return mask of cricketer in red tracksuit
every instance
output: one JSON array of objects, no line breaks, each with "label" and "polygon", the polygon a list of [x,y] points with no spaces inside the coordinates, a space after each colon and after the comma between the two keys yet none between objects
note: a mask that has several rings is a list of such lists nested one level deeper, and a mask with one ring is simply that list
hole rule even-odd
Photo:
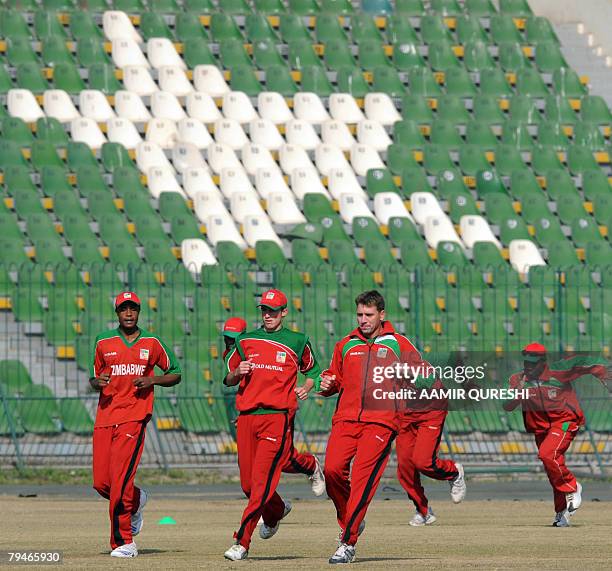
[{"label": "cricketer in red tracksuit", "polygon": [[171,350],[156,336],[142,329],[139,336],[131,342],[127,341],[119,328],[101,333],[95,340],[93,358],[90,367],[90,375],[93,379],[101,374],[110,374],[111,381],[100,393],[93,435],[93,486],[102,497],[110,500],[109,509],[111,524],[110,542],[112,549],[132,542],[131,515],[139,509],[140,489],[133,484],[144,446],[146,426],[153,412],[154,387],[138,389],[132,383],[135,378],[154,376],[154,369],[156,365],[167,374],[181,374],[180,366]]},{"label": "cricketer in red tracksuit", "polygon": [[335,376],[332,387],[324,392],[325,396],[338,393],[338,401],[327,446],[324,471],[328,495],[333,500],[337,513],[337,519],[342,531],[340,541],[354,546],[357,541],[359,525],[363,520],[385,469],[392,446],[399,429],[398,401],[377,398],[377,394],[396,391],[398,387],[397,379],[374,380],[374,367],[386,367],[406,360],[416,351],[408,339],[396,332],[389,321],[383,321],[381,335],[369,340],[357,328],[336,344],[330,367],[322,375]]},{"label": "cricketer in red tracksuit", "polygon": [[[584,415],[571,382],[585,375],[593,375],[603,381],[607,373],[605,360],[580,356],[554,362],[549,368],[547,364],[538,379],[525,381],[524,388],[529,388],[529,399],[517,399],[506,402],[503,407],[509,412],[521,404],[526,431],[534,434],[536,444],[538,448],[538,457],[542,462],[550,483],[553,489],[555,510],[558,514],[566,509],[566,494],[577,491],[576,479],[565,463],[565,453],[585,420]],[[509,380],[509,387],[515,389],[520,386],[524,373],[519,372],[512,375]]]},{"label": "cricketer in red tracksuit", "polygon": [[241,361],[248,360],[253,363],[253,370],[241,379],[236,397],[236,405],[239,415],[237,422],[238,459],[242,489],[249,500],[243,514],[240,527],[234,534],[235,541],[248,550],[253,532],[261,515],[265,524],[273,528],[282,517],[285,505],[282,499],[276,491],[282,470],[291,460],[293,445],[292,418],[297,408],[296,388],[298,371],[313,379],[317,390],[320,384],[320,369],[307,336],[284,328],[270,333],[262,329],[244,333],[237,337],[235,346],[226,356],[227,374],[237,368]]}]

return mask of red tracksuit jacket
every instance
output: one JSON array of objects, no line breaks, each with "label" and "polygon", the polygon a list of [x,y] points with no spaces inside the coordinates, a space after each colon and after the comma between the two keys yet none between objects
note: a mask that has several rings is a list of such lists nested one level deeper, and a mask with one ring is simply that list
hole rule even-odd
[{"label": "red tracksuit jacket", "polygon": [[[559,361],[545,368],[539,379],[526,381],[524,387],[529,389],[529,398],[521,401],[524,423],[527,432],[534,433],[547,431],[553,426],[559,426],[566,422],[574,423],[579,426],[584,425],[585,419],[576,394],[571,382],[585,375],[593,375],[603,380],[607,372],[604,360],[580,356]],[[524,372],[519,372],[512,375],[509,380],[509,388],[517,388]]]},{"label": "red tracksuit jacket", "polygon": [[385,379],[380,382],[374,382],[375,368],[392,366],[396,363],[407,363],[415,366],[428,364],[422,360],[418,351],[407,338],[396,332],[389,321],[384,321],[382,334],[374,339],[366,339],[357,328],[336,344],[330,366],[323,374],[335,375],[334,385],[326,392],[326,396],[338,393],[339,395],[335,413],[331,424],[341,421],[351,421],[377,423],[385,425],[395,430],[399,427],[399,415],[405,407],[405,401],[375,398],[383,391],[392,392],[411,387],[410,380],[400,379]]}]

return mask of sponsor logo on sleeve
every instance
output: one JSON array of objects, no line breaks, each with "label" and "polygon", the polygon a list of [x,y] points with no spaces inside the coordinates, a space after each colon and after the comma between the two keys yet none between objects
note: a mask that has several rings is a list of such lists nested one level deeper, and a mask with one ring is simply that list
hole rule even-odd
[{"label": "sponsor logo on sleeve", "polygon": [[279,363],[283,363],[283,365],[286,361],[286,352],[281,351],[277,351],[276,356],[276,362]]}]

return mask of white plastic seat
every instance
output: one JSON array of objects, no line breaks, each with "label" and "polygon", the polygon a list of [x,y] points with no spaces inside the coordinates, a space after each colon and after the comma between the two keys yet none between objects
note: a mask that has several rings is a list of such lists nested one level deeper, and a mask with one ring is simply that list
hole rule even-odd
[{"label": "white plastic seat", "polygon": [[366,202],[363,197],[358,194],[350,193],[342,193],[340,196],[339,203],[340,215],[343,221],[351,225],[354,217],[364,217],[375,218],[369,209]]},{"label": "white plastic seat", "polygon": [[149,62],[136,41],[129,38],[112,39],[112,59],[115,66],[121,69],[127,66],[140,66],[148,68],[150,67]]},{"label": "white plastic seat", "polygon": [[378,153],[374,148],[368,145],[360,144],[355,144],[350,151],[351,164],[357,175],[366,177],[368,170],[373,169],[385,168],[385,165]]},{"label": "white plastic seat", "polygon": [[275,168],[277,165],[272,156],[269,150],[262,145],[258,145],[253,143],[248,143],[241,148],[241,160],[247,173],[252,176],[254,176],[259,168]]},{"label": "white plastic seat", "polygon": [[306,168],[296,168],[291,172],[290,177],[291,188],[294,194],[298,199],[303,200],[305,194],[312,193],[321,194],[325,196],[329,199],[331,198],[327,190],[321,181],[319,173],[314,166]]},{"label": "white plastic seat", "polygon": [[123,69],[123,83],[126,91],[132,92],[140,96],[150,96],[159,90],[158,86],[153,79],[147,67],[143,66],[128,66]]},{"label": "white plastic seat", "polygon": [[[79,112],[74,105],[71,98],[64,90],[46,90],[43,95],[43,101],[44,115],[57,119],[61,123],[67,123],[81,116]],[[23,92],[28,90],[10,90],[7,96],[7,103],[10,115],[15,116],[19,116],[11,112],[11,92]],[[28,111],[25,115],[28,117],[34,116]],[[38,105],[34,96],[30,92],[34,101]]]},{"label": "white plastic seat", "polygon": [[147,56],[150,63],[155,69],[159,69],[165,66],[171,66],[186,70],[187,67],[183,59],[177,52],[173,44],[169,39],[157,37],[158,38],[150,38],[147,43]]},{"label": "white plastic seat", "polygon": [[136,30],[125,12],[108,10],[104,12],[102,21],[103,23],[103,29],[105,37],[110,41],[121,38],[131,39],[137,42],[143,41],[140,35]]},{"label": "white plastic seat", "polygon": [[194,211],[198,219],[203,223],[207,223],[208,218],[211,216],[222,218],[226,220],[232,221],[231,216],[224,203],[223,199],[220,195],[213,192],[199,192],[194,197]]},{"label": "white plastic seat", "polygon": [[280,124],[284,124],[293,119],[294,117],[285,100],[280,93],[274,92],[260,92],[257,101],[258,112],[261,118],[270,121],[276,125]]},{"label": "white plastic seat", "polygon": [[146,133],[146,141],[154,143],[163,149],[169,149],[173,147],[178,138],[178,131],[175,122],[169,119],[160,119],[154,118],[148,123]]},{"label": "white plastic seat", "polygon": [[220,173],[225,168],[236,168],[243,169],[241,164],[233,149],[227,145],[215,142],[212,142],[207,149],[207,161],[213,172]]},{"label": "white plastic seat", "polygon": [[397,110],[391,98],[386,93],[368,93],[365,97],[364,106],[367,119],[377,121],[383,125],[392,125],[401,119],[401,115]]},{"label": "white plastic seat", "polygon": [[214,193],[222,200],[221,192],[214,182],[210,173],[207,168],[188,168],[182,175],[183,188],[185,192],[190,198],[194,199],[197,194],[202,193]]},{"label": "white plastic seat", "polygon": [[348,164],[344,167],[335,167],[330,170],[328,174],[328,186],[329,192],[334,199],[339,200],[342,193],[347,193],[356,194],[367,200],[367,194],[363,189],[359,183],[352,168]]},{"label": "white plastic seat", "polygon": [[130,120],[122,117],[114,117],[107,122],[107,137],[109,141],[118,143],[130,150],[134,149],[142,142],[142,138],[135,126]]},{"label": "white plastic seat", "polygon": [[423,225],[428,217],[433,217],[446,216],[434,194],[429,192],[415,192],[410,195],[410,197],[412,216],[418,224]]},{"label": "white plastic seat", "polygon": [[290,193],[280,192],[271,192],[267,198],[267,210],[270,220],[275,224],[298,224],[306,222],[306,219],[298,207],[293,197]]},{"label": "white plastic seat", "polygon": [[527,274],[532,266],[545,266],[546,264],[537,247],[531,240],[518,239],[510,241],[509,248],[509,256],[512,267],[518,272],[522,274]]},{"label": "white plastic seat", "polygon": [[115,113],[109,103],[106,97],[101,91],[93,90],[82,90],[79,95],[79,109],[82,116],[90,118],[99,123],[104,123],[115,117]]},{"label": "white plastic seat", "polygon": [[187,117],[177,123],[178,137],[179,141],[192,144],[201,149],[207,148],[213,141],[213,139],[205,125],[200,121],[196,119]]},{"label": "white plastic seat", "polygon": [[238,192],[246,192],[256,198],[257,198],[257,194],[247,174],[241,164],[237,167],[231,167],[222,169],[220,173],[220,183],[219,185],[222,193],[226,198],[231,199],[232,195]]},{"label": "white plastic seat", "polygon": [[154,198],[158,198],[162,192],[173,192],[178,193],[185,197],[186,196],[177,180],[173,171],[168,168],[158,167],[151,167],[147,172],[147,183],[149,191]]},{"label": "white plastic seat", "polygon": [[488,223],[484,217],[477,215],[466,215],[461,217],[460,224],[461,239],[469,249],[473,248],[475,242],[481,241],[494,243],[498,249],[501,249],[501,245],[495,236]]},{"label": "white plastic seat", "polygon": [[337,120],[331,120],[324,122],[321,126],[321,137],[324,144],[336,146],[343,151],[349,151],[356,142],[353,136],[345,123]]},{"label": "white plastic seat", "polygon": [[257,195],[247,191],[243,192],[239,191],[232,194],[230,198],[230,209],[232,216],[238,223],[242,224],[247,216],[251,215],[256,216],[266,216],[257,196]]},{"label": "white plastic seat", "polygon": [[257,242],[261,240],[274,241],[282,248],[282,243],[278,236],[275,232],[269,220],[268,216],[264,213],[264,215],[257,216],[253,215],[246,216],[246,217],[243,223],[243,229],[245,240],[250,247],[255,247]]},{"label": "white plastic seat", "polygon": [[330,119],[330,117],[321,100],[315,93],[305,92],[300,92],[295,94],[294,99],[294,113],[296,118],[301,119],[313,124],[320,124]]},{"label": "white plastic seat", "polygon": [[358,123],[364,119],[363,113],[352,95],[347,93],[332,93],[329,98],[329,110],[331,117],[335,120],[350,124]]},{"label": "white plastic seat", "polygon": [[207,243],[203,239],[195,238],[183,240],[181,244],[181,255],[184,266],[194,277],[200,275],[202,266],[207,265],[216,265],[217,261],[213,253]]},{"label": "white plastic seat", "polygon": [[243,92],[235,91],[231,91],[223,94],[222,105],[222,111],[224,116],[229,119],[232,119],[242,124],[248,123],[259,118],[257,112],[253,106],[247,94]]},{"label": "white plastic seat", "polygon": [[145,173],[152,167],[168,168],[173,171],[175,170],[161,148],[155,143],[145,141],[136,146],[136,163],[138,168],[141,172]]},{"label": "white plastic seat", "polygon": [[94,150],[100,149],[106,141],[106,138],[95,121],[88,118],[80,117],[82,118],[74,119],[71,123],[71,139],[76,142],[82,142],[84,143]]},{"label": "white plastic seat", "polygon": [[279,149],[279,162],[284,173],[289,174],[295,169],[302,168],[309,168],[314,166],[304,148],[296,145],[286,144]]},{"label": "white plastic seat", "polygon": [[388,146],[393,142],[380,122],[367,119],[360,122],[357,126],[357,139],[361,145],[362,144],[368,145],[379,152],[387,150]]},{"label": "white plastic seat", "polygon": [[285,128],[285,137],[288,144],[293,145],[298,145],[308,151],[314,150],[321,142],[321,141],[312,124],[300,119],[295,119],[286,123]]},{"label": "white plastic seat", "polygon": [[412,219],[401,198],[396,192],[379,192],[374,197],[374,213],[380,224],[387,225],[389,224],[389,219],[393,217],[399,217]]},{"label": "white plastic seat", "polygon": [[254,120],[249,123],[249,138],[254,143],[263,146],[269,150],[278,150],[285,141],[278,130],[274,123],[268,120],[259,118]]},{"label": "white plastic seat", "polygon": [[222,72],[215,65],[197,65],[194,69],[193,80],[196,91],[206,93],[214,97],[220,97],[231,90],[230,89],[223,76]]},{"label": "white plastic seat", "polygon": [[31,91],[24,89],[10,89],[7,95],[7,107],[9,115],[13,117],[17,117],[28,123],[37,121],[40,118],[46,116]]},{"label": "white plastic seat", "polygon": [[[28,123],[37,121],[39,118],[43,118],[45,114],[38,103],[33,93],[26,89],[10,89],[7,95],[7,109],[10,116],[19,118]],[[78,112],[75,119],[79,117]]]},{"label": "white plastic seat", "polygon": [[151,112],[155,118],[164,119],[168,119],[177,122],[186,117],[187,115],[176,97],[170,93],[161,91],[157,91],[151,95]]},{"label": "white plastic seat", "polygon": [[207,165],[202,155],[197,146],[191,143],[183,142],[177,142],[172,149],[172,162],[176,171],[182,174],[191,169],[198,169],[202,168],[207,169]]},{"label": "white plastic seat", "polygon": [[226,145],[235,151],[240,149],[249,142],[249,141],[242,127],[239,122],[233,119],[222,118],[216,121],[214,127],[214,137],[216,142],[220,144]]},{"label": "white plastic seat", "polygon": [[115,98],[115,111],[119,117],[125,118],[134,123],[145,123],[149,121],[152,116],[139,95],[136,93],[124,90],[116,91]]},{"label": "white plastic seat", "polygon": [[434,249],[437,248],[439,242],[454,242],[462,246],[462,243],[458,236],[450,219],[443,212],[442,216],[430,216],[426,218],[424,226],[424,232],[425,238],[429,246]]},{"label": "white plastic seat", "polygon": [[170,93],[178,97],[186,96],[194,91],[193,85],[190,82],[183,68],[179,66],[163,66],[158,69],[158,79],[160,90]]},{"label": "white plastic seat", "polygon": [[347,168],[349,165],[344,154],[340,148],[333,145],[325,144],[320,144],[315,150],[315,161],[317,168],[322,175],[327,176],[332,169],[337,168]]},{"label": "white plastic seat", "polygon": [[216,105],[211,95],[207,93],[193,91],[186,96],[186,110],[189,117],[196,119],[206,124],[212,124],[217,120],[222,118],[222,114]]},{"label": "white plastic seat", "polygon": [[247,244],[239,232],[234,222],[228,213],[227,217],[215,216],[208,216],[206,223],[206,232],[208,240],[215,246],[221,241],[229,241],[234,243],[240,247],[243,250],[247,248]]},{"label": "white plastic seat", "polygon": [[267,199],[268,195],[272,192],[288,194],[289,196],[293,196],[293,195],[282,174],[279,167],[275,165],[263,168],[258,168],[255,173],[255,186],[259,195],[264,199]]}]

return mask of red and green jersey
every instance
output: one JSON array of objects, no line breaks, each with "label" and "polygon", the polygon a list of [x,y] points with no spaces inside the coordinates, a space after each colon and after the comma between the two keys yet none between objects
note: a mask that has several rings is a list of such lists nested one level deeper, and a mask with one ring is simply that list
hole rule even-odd
[{"label": "red and green jersey", "polygon": [[110,374],[110,382],[100,393],[95,426],[102,427],[133,421],[142,420],[151,415],[153,410],[154,388],[137,389],[133,384],[133,380],[139,377],[154,376],[154,367],[157,366],[167,374],[180,374],[181,370],[175,355],[158,337],[142,329],[138,337],[129,343],[118,328],[103,332],[96,338],[90,368],[90,377],[94,378],[102,374]]},{"label": "red and green jersey", "polygon": [[[606,377],[607,372],[605,359],[582,356],[578,356],[558,361],[545,368],[538,379],[526,381],[524,387],[529,390],[529,399],[520,400],[526,431],[534,433],[548,430],[553,426],[561,426],[568,421],[579,426],[585,424],[585,418],[574,389],[571,383],[584,375],[592,375],[602,380]],[[509,380],[509,386],[514,389],[518,387],[524,373],[519,372],[512,375]]]},{"label": "red and green jersey", "polygon": [[243,360],[250,360],[254,366],[251,372],[240,380],[236,400],[237,410],[242,413],[263,413],[281,410],[296,410],[297,400],[294,392],[297,382],[297,373],[301,372],[315,381],[315,388],[319,387],[321,370],[307,336],[284,328],[274,332],[267,332],[262,328],[249,332],[245,332],[236,338],[236,344],[225,357],[226,373],[232,372]]}]

